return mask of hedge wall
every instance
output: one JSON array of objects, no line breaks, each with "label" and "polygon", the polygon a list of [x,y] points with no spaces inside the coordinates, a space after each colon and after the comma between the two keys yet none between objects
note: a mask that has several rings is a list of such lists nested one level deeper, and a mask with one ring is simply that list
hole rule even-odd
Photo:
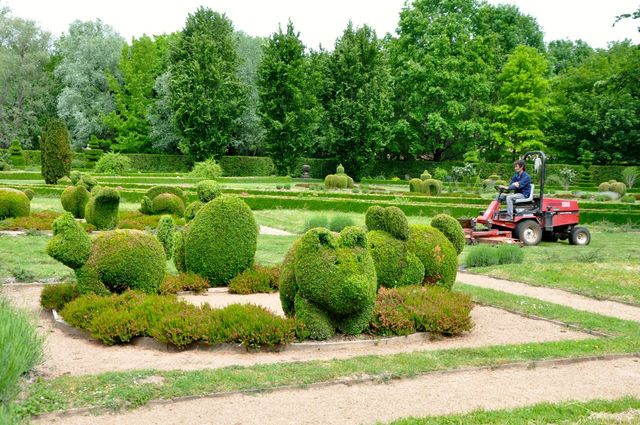
[{"label": "hedge wall", "polygon": [[274,172],[274,163],[270,157],[232,156],[223,156],[219,162],[223,171],[223,175],[228,176],[271,176]]}]

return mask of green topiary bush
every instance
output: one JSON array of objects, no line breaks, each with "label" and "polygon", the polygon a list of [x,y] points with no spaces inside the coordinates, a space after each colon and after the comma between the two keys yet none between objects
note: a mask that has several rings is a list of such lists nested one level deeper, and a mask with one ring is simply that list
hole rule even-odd
[{"label": "green topiary bush", "polygon": [[83,184],[78,184],[74,186],[69,186],[62,192],[60,200],[64,210],[72,213],[75,218],[84,218],[86,206],[91,196]]},{"label": "green topiary bush", "polygon": [[175,195],[182,199],[186,204],[187,198],[183,190],[179,187],[175,186],[170,186],[163,185],[159,186],[155,186],[146,191],[145,196],[152,200],[157,196],[161,194],[168,193]]},{"label": "green topiary bush", "polygon": [[282,265],[280,283],[280,296],[284,311],[290,317],[296,317],[303,323],[311,338],[320,340],[329,338],[334,335],[336,329],[346,334],[357,335],[367,328],[374,308],[377,285],[375,267],[373,260],[367,249],[367,237],[362,229],[355,227],[346,227],[337,239],[328,229],[315,228],[308,231],[291,246]]},{"label": "green topiary bush", "polygon": [[221,186],[217,182],[213,180],[201,180],[196,186],[196,191],[199,199],[202,203],[206,203],[218,197],[222,194]]},{"label": "green topiary bush", "polygon": [[406,287],[389,289],[381,288],[377,295],[377,299],[370,328],[371,334],[383,336],[407,335],[417,332],[427,332],[446,335],[458,335],[471,330],[474,326],[470,314],[473,307],[473,303],[468,295],[435,287],[408,286]]},{"label": "green topiary bush", "polygon": [[454,218],[446,214],[437,214],[431,221],[431,226],[441,231],[453,245],[459,255],[463,250],[466,243],[464,231],[461,224]]},{"label": "green topiary bush", "polygon": [[422,193],[431,196],[439,195],[442,191],[443,187],[442,181],[430,178],[425,180],[414,178],[409,181],[410,192],[415,193]]},{"label": "green topiary bush", "polygon": [[40,301],[40,305],[45,309],[61,311],[67,303],[72,301],[80,296],[80,294],[75,283],[63,283],[62,284],[46,285],[41,292]]},{"label": "green topiary bush", "polygon": [[194,201],[187,205],[184,212],[184,216],[185,220],[189,221],[193,219],[201,208],[205,205],[203,202],[199,201]]},{"label": "green topiary bush", "polygon": [[425,169],[421,175],[420,174],[420,179],[424,181],[431,179],[432,179],[432,175],[426,170]]},{"label": "green topiary bush", "polygon": [[256,293],[271,293],[278,289],[280,274],[280,268],[277,266],[265,266],[256,265],[244,271],[232,279],[229,284],[229,292],[244,295]]},{"label": "green topiary bush", "polygon": [[113,229],[117,226],[118,220],[118,213],[120,198],[119,192],[113,188],[96,186],[91,193],[91,196],[85,207],[85,218],[87,223],[94,225],[97,230],[108,230]]},{"label": "green topiary bush", "polygon": [[151,208],[154,214],[172,214],[181,217],[184,215],[185,205],[181,198],[175,195],[168,193],[164,193],[157,196],[152,200],[151,204]]},{"label": "green topiary bush", "polygon": [[610,183],[608,182],[602,182],[598,187],[598,191],[601,192],[606,192],[610,190]]},{"label": "green topiary bush", "polygon": [[22,148],[18,139],[14,139],[9,148],[9,152],[12,164],[15,167],[20,167],[25,165],[24,159],[22,155]]},{"label": "green topiary bush", "polygon": [[164,295],[173,294],[184,291],[190,291],[197,294],[199,293],[206,292],[210,286],[207,280],[193,273],[181,273],[178,275],[167,275],[163,281],[159,289],[159,293]]},{"label": "green topiary bush", "polygon": [[621,196],[624,196],[627,190],[627,186],[624,183],[620,182],[617,182],[610,184],[609,190],[617,193]]},{"label": "green topiary bush", "polygon": [[23,190],[23,192],[26,194],[30,201],[35,197],[35,192],[30,188],[28,188]]},{"label": "green topiary bush", "polygon": [[70,137],[65,123],[61,119],[53,118],[48,120],[44,127],[40,140],[41,156],[41,172],[46,183],[49,184],[55,184],[61,177],[70,175],[72,154],[70,146]]},{"label": "green topiary bush", "polygon": [[458,262],[456,249],[450,241],[438,230],[431,226],[423,225],[410,225],[410,235],[408,241],[408,251],[416,255],[425,267],[425,273],[423,283],[431,285],[436,285],[450,289],[454,283],[457,273]]},{"label": "green topiary bush", "polygon": [[80,183],[85,186],[86,190],[90,192],[92,191],[94,187],[98,185],[98,181],[94,177],[87,174],[83,174],[80,179]]},{"label": "green topiary bush", "polygon": [[193,272],[205,278],[214,286],[227,285],[231,279],[252,265],[255,256],[258,232],[258,228],[251,210],[245,202],[236,197],[223,195],[206,204],[190,223],[188,232],[183,235],[185,270]]},{"label": "green topiary bush", "polygon": [[0,188],[0,221],[6,218],[21,217],[28,217],[30,213],[30,198],[23,192],[15,189],[7,188]]},{"label": "green topiary bush", "polygon": [[409,182],[409,184],[410,192],[415,193],[424,193],[423,186],[423,180],[416,178],[412,178]]},{"label": "green topiary bush", "polygon": [[74,218],[70,212],[66,212],[54,220],[52,227],[53,235],[47,246],[47,254],[58,261],[75,270],[84,265],[91,254],[92,248],[92,243],[90,238],[84,229]]},{"label": "green topiary bush", "polygon": [[131,160],[127,156],[117,153],[106,153],[100,157],[95,166],[94,171],[98,173],[102,173],[114,175],[120,175],[124,173],[131,168]]},{"label": "green topiary bush", "polygon": [[156,236],[162,245],[164,249],[165,255],[167,259],[171,259],[173,254],[174,246],[174,236],[176,229],[175,223],[171,215],[165,215],[160,218],[156,231]]},{"label": "green topiary bush", "polygon": [[344,167],[340,164],[336,169],[336,174],[330,174],[325,177],[324,183],[325,189],[341,189],[352,188],[354,187],[354,183],[353,179],[349,176],[345,174]]},{"label": "green topiary bush", "polygon": [[222,170],[219,164],[215,161],[216,160],[212,158],[202,162],[195,163],[190,174],[193,177],[207,179],[212,180],[216,180],[222,176]]},{"label": "green topiary bush", "polygon": [[173,260],[176,268],[179,272],[184,273],[188,270],[186,269],[185,256],[185,245],[184,247],[185,236],[188,234],[189,226],[185,226],[182,232],[174,232],[174,243]]},{"label": "green topiary bush", "polygon": [[409,236],[409,226],[406,217],[402,211],[396,207],[383,208],[379,206],[372,206],[367,210],[365,221],[369,231],[367,235],[369,251],[374,261],[379,286],[391,287],[420,284],[424,277],[424,267],[415,255],[409,252],[407,248],[407,240]]}]

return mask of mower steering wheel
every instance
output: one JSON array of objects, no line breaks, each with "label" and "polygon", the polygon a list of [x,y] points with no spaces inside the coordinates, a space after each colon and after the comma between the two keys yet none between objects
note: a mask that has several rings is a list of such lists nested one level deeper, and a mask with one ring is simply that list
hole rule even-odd
[{"label": "mower steering wheel", "polygon": [[505,190],[499,185],[494,185],[495,190],[499,192],[500,193],[501,193]]}]

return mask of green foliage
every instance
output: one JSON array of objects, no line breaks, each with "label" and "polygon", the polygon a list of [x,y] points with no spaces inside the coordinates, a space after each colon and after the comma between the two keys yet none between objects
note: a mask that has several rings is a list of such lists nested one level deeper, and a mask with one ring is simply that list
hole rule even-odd
[{"label": "green foliage", "polygon": [[505,244],[497,246],[481,245],[473,247],[469,250],[465,259],[465,265],[468,267],[482,267],[506,264],[519,264],[523,262],[524,258],[524,251],[520,246],[516,245]]},{"label": "green foliage", "polygon": [[85,186],[86,190],[90,192],[92,191],[94,187],[98,185],[98,182],[95,177],[91,176],[87,174],[83,174],[80,179],[80,183]]},{"label": "green foliage", "polygon": [[353,179],[345,174],[330,174],[325,177],[324,182],[324,187],[327,189],[343,189],[350,188],[354,187]]},{"label": "green foliage", "polygon": [[389,289],[381,288],[378,294],[370,328],[371,334],[384,336],[401,335],[407,335],[417,332],[426,332],[447,335],[458,335],[471,330],[474,325],[470,315],[473,305],[471,299],[468,295],[435,287],[408,286],[406,287]]},{"label": "green foliage", "polygon": [[106,297],[87,295],[74,300],[65,307],[61,314],[65,321],[73,326],[89,331],[94,338],[108,345],[130,342],[135,336],[151,336],[160,342],[183,348],[195,343],[214,345],[225,343],[239,343],[248,348],[257,349],[264,346],[279,346],[291,342],[299,332],[299,325],[293,320],[280,318],[262,307],[251,305],[231,305],[222,309],[212,309],[207,305],[200,308],[177,299],[170,295],[145,295],[130,291],[120,295],[114,295]]},{"label": "green foliage", "polygon": [[186,207],[184,212],[184,216],[185,220],[189,221],[193,219],[201,208],[205,205],[203,202],[199,201],[196,201],[189,203]]},{"label": "green foliage", "polygon": [[62,193],[60,198],[62,206],[64,210],[72,213],[75,218],[84,218],[86,206],[91,196],[83,184],[78,184],[78,185],[66,187]]},{"label": "green foliage", "polygon": [[151,209],[154,214],[171,214],[182,217],[184,214],[185,207],[184,203],[181,198],[173,194],[169,193],[162,193],[153,198],[151,205]]},{"label": "green foliage", "polygon": [[626,203],[631,203],[631,204],[635,203],[636,199],[634,196],[630,195],[626,195],[621,198],[620,201]]},{"label": "green foliage", "polygon": [[385,287],[393,287],[420,284],[424,280],[425,271],[424,266],[418,258],[407,250],[407,243],[405,240],[397,239],[387,232],[378,230],[371,230],[367,235],[369,251],[375,263],[378,285]]},{"label": "green foliage", "polygon": [[95,186],[91,193],[91,196],[85,208],[85,218],[87,223],[94,225],[97,230],[106,230],[113,229],[117,226],[118,220],[118,212],[120,200],[119,192],[113,188]]},{"label": "green foliage", "polygon": [[71,213],[67,212],[60,216],[52,224],[53,236],[47,245],[47,254],[58,261],[73,269],[77,269],[84,265],[91,254],[92,248],[92,243],[90,238],[82,226],[76,221]]},{"label": "green foliage", "polygon": [[292,245],[286,256],[281,270],[280,287],[280,296],[285,313],[290,317],[296,317],[302,322],[313,339],[325,339],[333,335],[336,329],[348,334],[358,334],[367,328],[374,305],[377,285],[374,263],[367,249],[367,237],[362,229],[355,227],[347,227],[341,233],[339,238],[335,238],[329,230],[320,228],[310,230]]},{"label": "green foliage", "polygon": [[214,286],[226,285],[235,276],[253,264],[256,249],[258,230],[253,214],[245,202],[236,197],[228,196],[221,196],[206,204],[190,223],[190,229],[184,237],[184,255],[186,270],[196,273],[208,280]]},{"label": "green foliage", "polygon": [[41,170],[43,178],[47,184],[55,184],[61,177],[69,175],[71,163],[71,152],[69,134],[66,126],[62,120],[54,118],[48,120],[43,130],[40,141],[41,153]]},{"label": "green foliage", "polygon": [[493,110],[494,121],[492,125],[493,132],[497,145],[489,149],[495,151],[509,152],[513,157],[531,150],[544,150],[546,139],[544,132],[545,121],[549,107],[549,98],[550,84],[547,78],[549,70],[549,63],[537,49],[526,46],[518,46],[509,57],[498,78],[500,86],[500,100]]},{"label": "green foliage", "polygon": [[153,39],[148,36],[144,35],[139,38],[132,38],[131,45],[123,44],[118,64],[118,74],[108,74],[107,79],[110,90],[114,93],[115,109],[102,120],[116,135],[113,149],[122,152],[153,152],[152,140],[150,136],[150,123],[147,117],[154,99],[154,89],[156,78],[166,70],[169,36],[158,36]]},{"label": "green foliage", "polygon": [[344,215],[336,215],[331,218],[328,228],[334,232],[341,232],[345,228],[351,226],[355,226],[352,218],[348,216]]},{"label": "green foliage", "polygon": [[35,196],[35,193],[33,189],[29,188],[25,189],[23,191],[27,196],[31,202]]},{"label": "green foliage", "polygon": [[222,194],[222,189],[220,185],[216,181],[212,180],[204,180],[199,182],[196,186],[196,191],[199,199],[202,203],[206,203],[216,198]]},{"label": "green foliage", "polygon": [[622,171],[622,175],[623,181],[629,189],[633,188],[634,184],[635,184],[636,180],[640,174],[640,168],[638,167],[625,167]]},{"label": "green foliage", "polygon": [[431,174],[430,174],[428,170],[424,170],[420,176],[420,180],[426,181],[425,180],[431,179],[433,178]]},{"label": "green foliage", "polygon": [[40,304],[42,308],[51,310],[52,309],[56,310],[60,313],[66,304],[81,296],[75,284],[71,283],[60,283],[62,284],[46,285],[43,289],[40,296]]},{"label": "green foliage", "polygon": [[172,46],[170,54],[170,96],[175,121],[183,137],[179,145],[181,152],[195,160],[203,160],[212,156],[218,158],[224,154],[238,130],[238,123],[246,106],[246,91],[237,74],[240,61],[236,53],[232,23],[227,17],[208,8],[201,7],[193,14],[189,14],[183,30]]},{"label": "green foliage", "polygon": [[328,218],[324,215],[316,215],[312,216],[306,221],[305,226],[305,231],[307,231],[313,228],[315,228],[319,227],[328,229],[329,227],[329,222]]},{"label": "green foliage", "polygon": [[28,217],[30,213],[30,199],[24,192],[14,189],[2,187],[4,188],[0,188],[0,220],[13,217]]},{"label": "green foliage", "polygon": [[453,245],[459,255],[463,250],[466,242],[464,231],[460,223],[454,218],[446,214],[439,214],[431,219],[431,226],[441,231]]},{"label": "green foliage", "polygon": [[120,175],[124,173],[131,168],[131,160],[126,156],[121,154],[115,153],[109,153],[102,155],[95,165],[94,171],[97,173],[101,173],[115,175]]},{"label": "green foliage", "polygon": [[207,179],[212,180],[216,180],[222,176],[222,169],[215,159],[210,158],[202,162],[195,163],[191,171],[190,175],[193,177]]},{"label": "green foliage", "polygon": [[627,187],[624,183],[620,182],[615,182],[611,184],[610,183],[609,190],[617,193],[621,196],[625,195],[626,191],[627,191]]},{"label": "green foliage", "polygon": [[92,273],[77,275],[78,288],[81,293],[87,293],[94,283],[92,279],[97,278],[110,292],[122,292],[128,289],[133,289],[149,293],[157,293],[159,287],[164,278],[165,272],[166,260],[163,247],[155,237],[148,233],[136,230],[116,230],[100,234],[94,238],[92,251],[84,267]]},{"label": "green foliage", "polygon": [[185,248],[185,235],[187,235],[189,227],[186,225],[182,232],[176,232],[174,235],[174,246],[173,259],[175,266],[178,271],[183,273],[187,271],[186,267]]},{"label": "green foliage", "polygon": [[270,293],[278,289],[280,274],[280,268],[277,266],[266,266],[255,265],[245,270],[233,278],[229,284],[229,292],[237,294]]},{"label": "green foliage", "polygon": [[0,371],[0,409],[13,402],[20,390],[20,378],[40,362],[43,357],[43,339],[39,334],[36,328],[34,319],[24,312],[13,307],[4,297],[0,297],[0,348],[0,362],[1,366]]},{"label": "green foliage", "polygon": [[[434,196],[438,195],[442,192],[443,186],[442,182],[438,180],[430,178],[425,180],[414,178],[409,181],[410,192],[415,193],[423,193],[430,196]],[[423,176],[425,175],[423,172]]]},{"label": "green foliage", "polygon": [[284,33],[281,28],[271,36],[264,47],[262,61],[258,69],[258,85],[259,101],[258,113],[265,131],[264,144],[272,159],[279,175],[294,175],[300,172],[297,162],[308,149],[312,142],[312,133],[317,121],[318,104],[308,80],[304,54],[304,46],[290,21]]},{"label": "green foliage", "polygon": [[190,291],[197,294],[208,291],[207,290],[210,286],[209,282],[205,279],[193,273],[180,273],[178,276],[167,274],[159,289],[159,294],[163,295],[176,294],[183,291]]},{"label": "green foliage", "polygon": [[270,157],[246,156],[223,156],[219,162],[225,176],[269,176],[273,174],[275,170],[275,167],[273,161]]},{"label": "green foliage", "polygon": [[372,206],[366,211],[365,222],[368,230],[378,230],[386,232],[395,238],[402,240],[407,240],[409,237],[409,225],[405,214],[397,207],[392,206],[385,208],[378,206]]},{"label": "green foliage", "polygon": [[167,259],[171,259],[173,254],[174,246],[174,236],[176,229],[175,223],[173,219],[170,215],[165,215],[160,218],[160,220],[156,229],[156,236],[162,245]]},{"label": "green foliage", "polygon": [[425,269],[425,273],[423,281],[424,284],[440,286],[444,288],[450,289],[455,281],[458,266],[456,249],[446,237],[438,230],[433,227],[424,225],[410,225],[410,234],[407,245],[408,251],[414,254],[423,264]]},{"label": "green foliage", "polygon": [[152,200],[157,196],[164,193],[167,193],[175,195],[182,199],[185,203],[187,199],[183,191],[180,187],[176,186],[160,185],[162,186],[154,186],[145,192],[145,196]]},{"label": "green foliage", "polygon": [[24,159],[22,155],[22,148],[18,139],[14,139],[11,144],[9,148],[9,152],[11,161],[13,166],[16,167],[24,166]]}]

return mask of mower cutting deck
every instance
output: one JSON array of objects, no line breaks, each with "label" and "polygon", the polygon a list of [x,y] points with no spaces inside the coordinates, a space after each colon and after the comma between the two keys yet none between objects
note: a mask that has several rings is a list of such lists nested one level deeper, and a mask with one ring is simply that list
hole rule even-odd
[{"label": "mower cutting deck", "polygon": [[[495,199],[481,215],[474,219],[461,219],[460,221],[464,229],[467,242],[471,244],[484,243],[498,244],[503,243],[520,243],[526,245],[537,245],[543,240],[552,242],[569,239],[569,243],[573,245],[588,245],[591,238],[589,230],[579,226],[579,209],[578,202],[574,200],[567,200],[544,197],[544,187],[546,163],[546,155],[540,151],[533,151],[524,155],[523,159],[534,158],[540,158],[540,189],[539,196],[534,196],[534,185],[532,185],[530,198],[515,201],[513,220],[506,216],[506,211],[500,210],[501,202]],[[497,186],[497,190],[502,193],[503,189]]]}]

